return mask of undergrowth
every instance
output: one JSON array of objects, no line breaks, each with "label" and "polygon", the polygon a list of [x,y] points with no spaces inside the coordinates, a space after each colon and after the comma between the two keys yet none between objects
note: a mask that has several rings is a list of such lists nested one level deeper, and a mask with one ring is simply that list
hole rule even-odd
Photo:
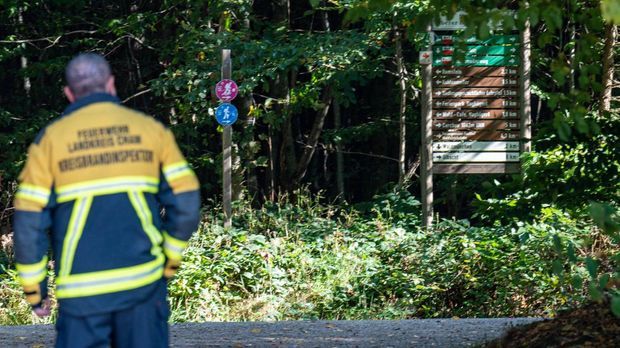
[{"label": "undergrowth", "polygon": [[[593,224],[574,220],[559,210],[548,208],[534,222],[486,227],[473,226],[466,220],[441,220],[431,229],[421,229],[419,203],[408,194],[386,194],[362,205],[339,207],[320,203],[320,198],[301,194],[292,202],[267,203],[260,209],[252,208],[248,202],[240,202],[235,206],[233,228],[226,230],[221,227],[221,211],[213,209],[207,211],[199,232],[193,236],[179,274],[169,285],[173,322],[320,319],[387,319],[456,317],[552,316],[557,310],[577,304],[584,299],[584,292],[574,281],[553,270],[557,257],[557,239],[572,241],[579,256],[611,254],[610,245]],[[15,273],[9,266],[8,271],[0,271],[0,325],[28,324],[34,322],[15,279]],[[563,266],[587,279],[585,265],[575,263]]]}]

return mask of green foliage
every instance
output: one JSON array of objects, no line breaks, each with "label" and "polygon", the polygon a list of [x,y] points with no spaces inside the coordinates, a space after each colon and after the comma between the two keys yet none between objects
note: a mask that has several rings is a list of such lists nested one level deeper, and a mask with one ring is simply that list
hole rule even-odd
[{"label": "green foliage", "polygon": [[[56,309],[49,318],[39,318],[32,313],[31,306],[25,301],[22,288],[17,279],[17,272],[13,269],[7,269],[4,264],[0,264],[0,325],[14,325],[37,324],[49,324],[54,323],[57,315]],[[53,301],[53,288],[49,288],[50,294]]]},{"label": "green foliage", "polygon": [[580,225],[570,219],[544,218],[539,222],[511,227],[484,228],[471,226],[467,221],[442,220],[434,229],[423,230],[419,226],[419,204],[410,195],[394,193],[376,197],[373,201],[348,209],[326,206],[301,194],[296,202],[268,205],[256,211],[243,204],[236,207],[234,228],[227,231],[219,227],[218,216],[210,215],[203,229],[193,238],[180,274],[171,284],[174,321],[233,320],[346,319],[466,316],[472,317],[549,315],[582,299],[580,290],[575,291],[570,279],[552,273],[559,238],[571,240],[581,253],[591,247],[592,228]]},{"label": "green foliage", "polygon": [[603,16],[606,20],[613,23],[617,25],[620,23],[620,1],[616,0],[601,0],[601,8]]},{"label": "green foliage", "polygon": [[[305,192],[297,192],[295,200],[268,204],[259,209],[252,209],[248,201],[236,202],[233,228],[226,230],[221,227],[221,210],[209,209],[203,226],[191,240],[178,276],[169,283],[173,322],[206,321],[325,319],[389,319],[451,317],[488,317],[553,315],[559,309],[576,305],[584,300],[584,292],[602,296],[603,292],[614,280],[609,271],[620,262],[617,251],[595,225],[574,220],[558,209],[547,209],[532,223],[519,223],[514,226],[476,227],[465,220],[441,220],[431,229],[420,228],[419,202],[407,193],[389,193],[354,207],[337,207],[321,203],[319,198],[312,198]],[[0,322],[4,324],[24,324],[33,322],[16,281],[14,270],[0,275]]]},{"label": "green foliage", "polygon": [[592,136],[581,135],[573,137],[570,143],[560,142],[555,135],[535,141],[535,150],[525,155],[524,176],[516,176],[513,181],[508,181],[502,188],[492,187],[489,192],[494,192],[494,196],[506,195],[502,198],[494,198],[482,199],[483,195],[479,195],[477,216],[490,220],[502,220],[521,219],[534,216],[542,206],[556,205],[580,214],[588,207],[590,201],[619,203],[620,191],[620,132],[620,117],[616,114],[608,114],[603,117],[594,115],[587,117],[600,125],[600,132]]}]

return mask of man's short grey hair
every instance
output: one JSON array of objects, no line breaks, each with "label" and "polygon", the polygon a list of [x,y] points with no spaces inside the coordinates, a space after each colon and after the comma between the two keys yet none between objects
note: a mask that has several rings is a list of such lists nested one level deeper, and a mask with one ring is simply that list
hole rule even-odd
[{"label": "man's short grey hair", "polygon": [[66,67],[65,74],[68,86],[74,95],[78,98],[94,93],[101,92],[105,92],[105,87],[107,82],[111,75],[110,66],[104,57],[95,53],[82,53],[73,58]]}]

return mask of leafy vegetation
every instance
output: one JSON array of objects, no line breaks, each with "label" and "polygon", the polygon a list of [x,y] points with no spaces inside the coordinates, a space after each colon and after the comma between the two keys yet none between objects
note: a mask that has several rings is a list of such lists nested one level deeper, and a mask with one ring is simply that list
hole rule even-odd
[{"label": "leafy vegetation", "polygon": [[[12,266],[10,217],[17,176],[25,160],[26,149],[41,127],[59,116],[66,104],[61,92],[63,67],[77,52],[94,51],[104,54],[112,64],[123,104],[152,114],[171,128],[201,180],[203,197],[207,200],[204,223],[187,250],[185,265],[170,287],[174,321],[227,320],[406,318],[414,317],[552,315],[561,308],[580,305],[584,301],[609,296],[615,313],[620,316],[619,279],[620,120],[611,82],[614,78],[613,56],[618,52],[612,35],[620,8],[616,0],[589,0],[506,2],[372,0],[282,1],[257,0],[124,2],[0,0],[0,266],[0,324],[30,323],[33,319],[21,297]],[[420,139],[420,68],[416,58],[425,45],[426,24],[458,10],[466,11],[467,33],[482,37],[500,33],[493,24],[502,23],[504,30],[532,28],[533,152],[523,155],[523,175],[436,176],[436,209],[442,216],[431,229],[421,228],[416,174]],[[219,208],[221,160],[221,131],[212,114],[217,103],[212,88],[220,76],[220,49],[232,49],[233,77],[240,85],[238,124],[234,126],[234,227],[222,230]],[[404,158],[412,179],[401,185],[399,132],[406,130]],[[403,98],[407,104],[399,116]]]},{"label": "leafy vegetation", "polygon": [[[373,201],[348,208],[322,204],[318,198],[299,193],[295,201],[265,204],[261,209],[253,209],[246,200],[235,206],[235,227],[225,231],[221,226],[220,210],[209,210],[201,230],[192,240],[185,256],[185,263],[177,277],[169,283],[173,321],[227,321],[242,320],[416,318],[449,317],[552,316],[557,310],[577,304],[585,298],[583,283],[592,272],[592,257],[605,255],[607,261],[596,266],[607,275],[618,261],[611,259],[614,249],[610,241],[595,225],[579,223],[557,209],[543,208],[536,223],[520,223],[514,226],[476,227],[464,220],[442,220],[434,228],[426,230],[419,226],[419,203],[409,195],[392,193],[376,197]],[[0,324],[30,323],[32,319],[21,298],[14,271],[2,275],[2,300]],[[570,249],[572,263],[558,265],[557,258]],[[572,276],[564,276],[564,270],[572,270]]]}]

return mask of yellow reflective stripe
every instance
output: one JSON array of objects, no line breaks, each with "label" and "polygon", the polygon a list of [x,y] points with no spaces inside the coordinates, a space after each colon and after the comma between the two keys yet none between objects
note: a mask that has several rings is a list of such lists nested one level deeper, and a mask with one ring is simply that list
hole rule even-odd
[{"label": "yellow reflective stripe", "polygon": [[163,167],[163,171],[165,175],[171,174],[173,172],[177,170],[183,169],[188,167],[188,163],[185,161],[180,161],[182,162],[177,162]]},{"label": "yellow reflective stripe", "polygon": [[152,217],[151,212],[141,192],[132,191],[128,192],[128,196],[133,207],[141,222],[142,227],[145,232],[149,238],[153,246],[150,252],[154,255],[157,255],[161,253],[160,245],[162,241],[162,236],[152,223]]},{"label": "yellow reflective stripe", "polygon": [[146,176],[125,176],[123,177],[118,177],[84,182],[77,184],[66,185],[58,188],[56,191],[58,195],[58,202],[65,202],[86,195],[100,195],[124,192],[131,190],[146,192],[157,193],[158,191],[159,179]]},{"label": "yellow reflective stripe", "polygon": [[172,164],[164,167],[163,172],[165,176],[167,181],[170,182],[185,176],[194,174],[192,170],[189,166],[187,162],[177,162],[179,163]]},{"label": "yellow reflective stripe", "polygon": [[193,171],[189,168],[186,168],[186,169],[174,173],[174,174],[167,176],[166,175],[166,180],[169,182],[171,182],[183,177],[193,175]]},{"label": "yellow reflective stripe", "polygon": [[87,219],[93,199],[92,195],[80,198],[76,201],[71,214],[66,235],[63,242],[59,275],[65,276],[70,274],[77,246],[83,232],[85,223]]},{"label": "yellow reflective stripe", "polygon": [[45,205],[48,203],[51,192],[50,190],[45,188],[29,184],[22,183],[19,187],[18,191],[16,194],[16,198],[24,199],[34,201],[41,204]]},{"label": "yellow reflective stripe", "polygon": [[180,260],[182,257],[182,253],[187,246],[189,242],[181,240],[175,238],[171,236],[166,232],[164,232],[164,253],[171,259],[176,260]]},{"label": "yellow reflective stripe", "polygon": [[150,284],[163,277],[163,267],[164,257],[161,253],[156,259],[141,265],[134,266],[118,269],[65,276],[59,276],[56,281],[56,294],[57,298],[66,298],[90,296],[134,289]]},{"label": "yellow reflective stripe", "polygon": [[23,264],[17,263],[16,266],[18,273],[20,284],[23,286],[34,285],[39,283],[44,280],[47,274],[47,265],[48,259],[45,255],[40,262],[33,264]]}]

